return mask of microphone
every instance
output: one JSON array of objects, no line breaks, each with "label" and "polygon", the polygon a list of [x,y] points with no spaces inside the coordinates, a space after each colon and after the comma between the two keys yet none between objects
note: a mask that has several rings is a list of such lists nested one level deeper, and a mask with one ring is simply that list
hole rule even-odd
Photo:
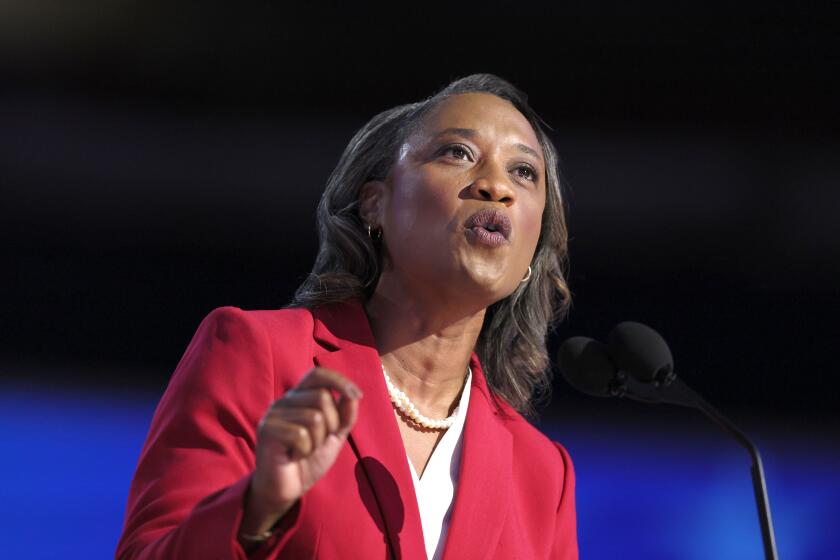
[{"label": "microphone", "polygon": [[617,369],[608,353],[605,345],[591,338],[578,336],[569,339],[561,346],[558,352],[558,361],[565,377],[570,384],[578,390],[589,395],[601,397],[614,396],[613,389]]},{"label": "microphone", "polygon": [[564,377],[574,388],[589,395],[601,397],[617,396],[648,403],[667,403],[696,409],[702,412],[732,437],[749,452],[752,462],[751,473],[766,560],[778,560],[762,461],[757,447],[728,419],[676,376],[672,353],[662,336],[653,329],[638,322],[627,321],[616,325],[608,337],[606,345],[591,338],[576,336],[565,341],[558,350],[557,361]]},{"label": "microphone", "polygon": [[652,329],[640,323],[624,322],[614,328],[606,345],[590,338],[579,336],[568,339],[560,347],[557,358],[561,371],[569,384],[578,390],[592,396],[603,397],[617,396],[648,403],[666,403],[697,408],[702,399],[681,382],[675,375],[671,353],[665,341]]},{"label": "microphone", "polygon": [[673,359],[671,352],[667,344],[659,334],[651,328],[638,322],[626,321],[615,326],[608,338],[608,346],[610,351],[622,368],[635,378],[641,381],[653,381],[661,383],[671,380],[675,377]]}]

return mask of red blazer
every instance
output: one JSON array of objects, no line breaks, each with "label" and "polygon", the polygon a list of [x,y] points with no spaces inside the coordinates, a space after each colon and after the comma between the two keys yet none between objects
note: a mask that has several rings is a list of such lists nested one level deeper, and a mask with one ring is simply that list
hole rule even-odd
[{"label": "red blazer", "polygon": [[[314,364],[341,372],[364,391],[357,422],[331,470],[309,490],[281,523],[280,530],[250,557],[273,559],[372,559],[421,560],[426,557],[418,508],[408,462],[380,368],[380,361],[366,316],[360,304],[349,303],[313,310],[300,309],[245,311],[232,307],[217,308],[204,319],[182,358],[155,413],[130,490],[125,525],[115,556],[121,559],[246,559],[235,537],[243,514],[243,500],[255,462],[256,426],[271,403],[291,389]],[[471,395],[464,432],[460,472],[443,559],[577,559],[573,469],[567,451],[541,434],[513,410],[490,395],[478,360],[473,354]]]}]

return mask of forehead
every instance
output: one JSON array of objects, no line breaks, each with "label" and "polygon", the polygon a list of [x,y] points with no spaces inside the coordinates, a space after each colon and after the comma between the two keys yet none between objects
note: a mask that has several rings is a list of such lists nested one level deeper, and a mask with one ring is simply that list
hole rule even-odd
[{"label": "forehead", "polygon": [[419,131],[422,134],[433,134],[449,128],[473,129],[483,136],[494,137],[498,139],[524,143],[541,153],[539,141],[535,132],[526,118],[508,101],[491,94],[483,93],[463,93],[446,98],[437,104],[424,119]]}]

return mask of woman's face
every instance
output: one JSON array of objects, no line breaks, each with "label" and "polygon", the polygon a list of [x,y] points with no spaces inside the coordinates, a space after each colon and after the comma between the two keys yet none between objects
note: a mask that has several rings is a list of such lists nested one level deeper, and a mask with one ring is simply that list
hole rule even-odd
[{"label": "woman's face", "polygon": [[468,93],[449,97],[434,107],[402,146],[382,189],[377,224],[382,228],[386,262],[383,277],[394,274],[405,288],[439,297],[452,297],[486,306],[511,294],[526,274],[539,238],[546,193],[544,158],[536,134],[524,116],[509,102],[490,94]]}]

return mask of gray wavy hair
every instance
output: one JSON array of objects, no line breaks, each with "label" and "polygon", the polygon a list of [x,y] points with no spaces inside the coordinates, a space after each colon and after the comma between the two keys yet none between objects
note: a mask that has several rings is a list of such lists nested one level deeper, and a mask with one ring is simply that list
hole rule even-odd
[{"label": "gray wavy hair", "polygon": [[352,137],[330,177],[317,209],[317,222],[320,246],[312,271],[297,290],[291,305],[311,308],[350,300],[365,301],[373,294],[379,279],[382,264],[379,244],[372,240],[359,213],[360,188],[370,180],[384,180],[397,156],[398,149],[431,109],[448,97],[464,93],[488,93],[511,102],[529,122],[538,137],[546,165],[546,203],[542,218],[541,233],[532,263],[532,276],[511,294],[488,308],[475,350],[481,362],[490,390],[522,414],[533,415],[536,405],[548,397],[551,385],[550,362],[546,346],[546,336],[553,323],[565,316],[570,304],[570,294],[565,277],[568,239],[556,150],[543,127],[544,122],[529,106],[525,94],[503,79],[490,74],[475,74],[456,80],[425,101],[395,107],[377,114]]}]

